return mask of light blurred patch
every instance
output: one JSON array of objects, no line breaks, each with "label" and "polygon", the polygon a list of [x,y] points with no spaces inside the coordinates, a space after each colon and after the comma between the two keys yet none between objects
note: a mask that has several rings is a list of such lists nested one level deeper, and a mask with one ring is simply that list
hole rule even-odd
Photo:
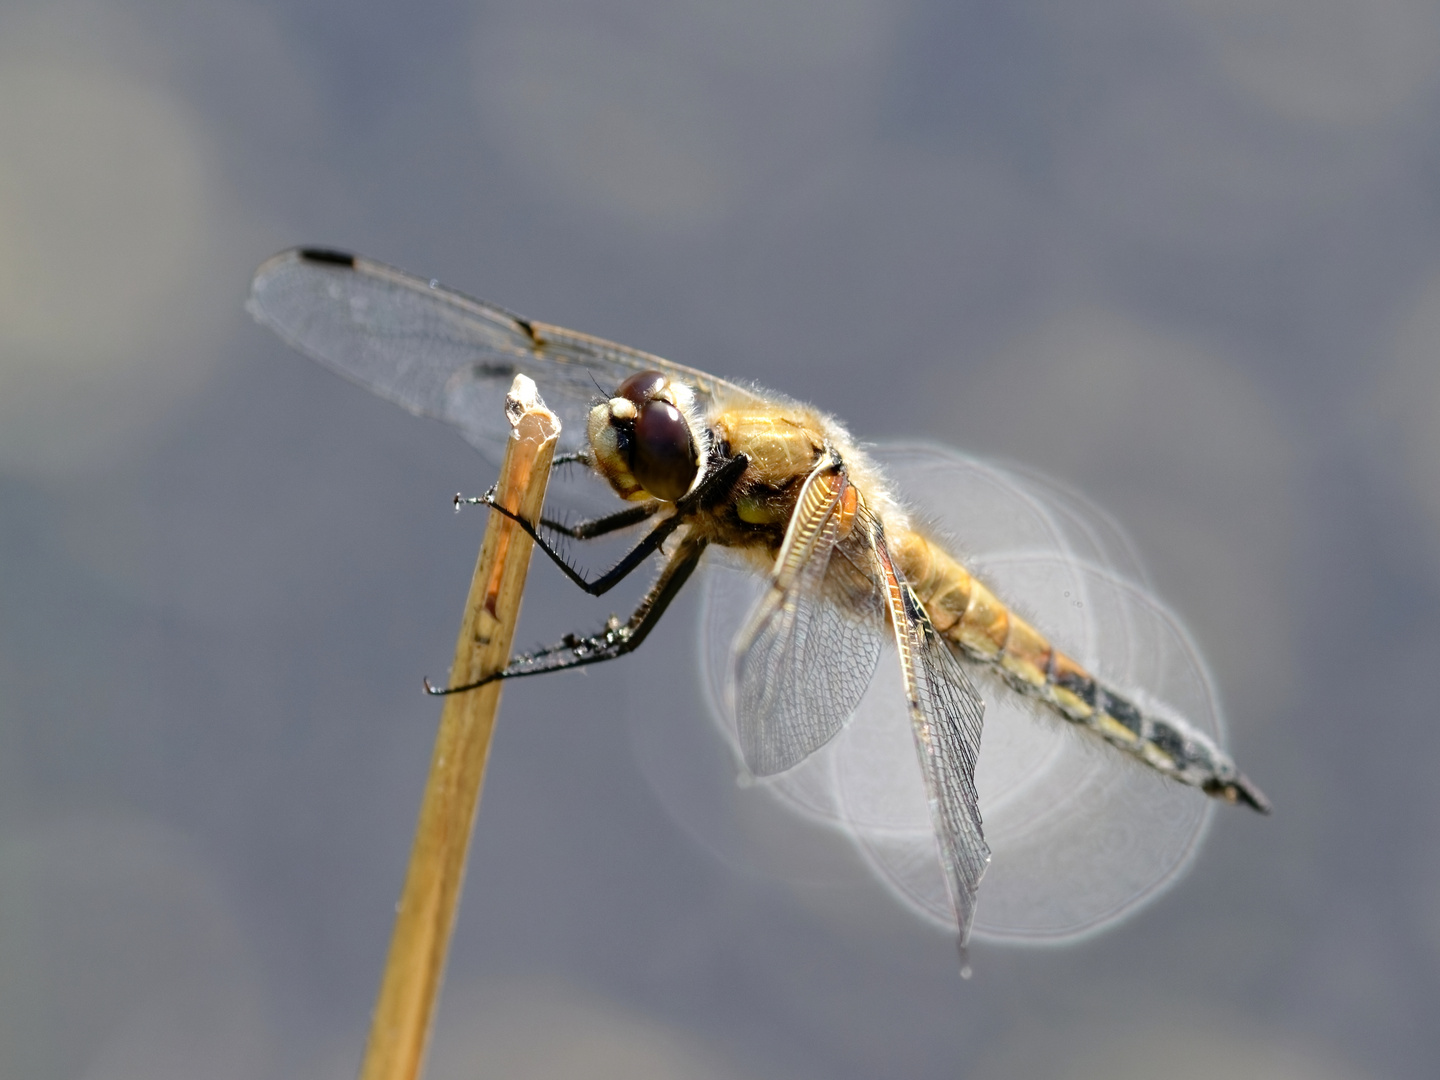
[{"label": "light blurred patch", "polygon": [[51,21],[14,17],[0,24],[0,468],[61,474],[107,465],[170,408],[195,390],[212,364],[202,337],[224,313],[203,290],[206,257],[213,251],[218,206],[197,117],[147,74],[148,58],[105,47],[102,22],[95,35],[77,34],[68,15]]},{"label": "light blurred patch", "polygon": [[675,6],[637,2],[604,9],[560,3],[521,6],[482,18],[475,29],[474,92],[484,125],[504,158],[549,197],[656,232],[696,230],[714,226],[734,205],[760,171],[782,170],[818,129],[851,122],[855,112],[844,105],[857,88],[871,89],[892,15],[874,0],[848,0],[836,6],[784,0],[773,4]]},{"label": "light blurred patch", "polygon": [[889,25],[894,16],[893,8],[882,0],[737,0],[724,4],[700,4],[680,6],[661,3],[645,5],[655,9],[651,17],[671,23],[675,37],[691,36],[716,58],[742,68],[808,73],[842,64],[861,64],[886,41]]},{"label": "light blurred patch", "polygon": [[1433,837],[1440,835],[1440,801],[1424,809],[1430,818],[1428,825],[1421,830],[1426,839],[1412,855],[1410,899],[1410,908],[1418,933],[1418,938],[1429,951],[1433,963],[1440,969],[1440,851],[1433,842]]},{"label": "light blurred patch", "polygon": [[649,45],[643,35],[614,34],[588,20],[545,27],[531,23],[483,26],[476,55],[475,92],[482,116],[504,152],[523,173],[552,196],[592,211],[607,211],[633,223],[663,230],[708,225],[723,212],[737,185],[738,132],[696,72],[679,57]]},{"label": "light blurred patch", "polygon": [[1386,960],[1394,955],[1395,942],[1386,938],[1396,934],[1401,949],[1410,954],[1418,943],[1436,973],[1440,973],[1440,843],[1440,788],[1432,782],[1430,765],[1440,754],[1440,730],[1435,726],[1431,670],[1440,651],[1440,626],[1416,626],[1407,622],[1400,637],[1392,634],[1385,655],[1358,679],[1351,699],[1368,702],[1383,701],[1388,735],[1382,747],[1370,753],[1385,755],[1368,767],[1372,776],[1384,777],[1393,789],[1385,793],[1401,811],[1377,852],[1385,863],[1371,875],[1397,871],[1405,920],[1392,920],[1383,904],[1374,904],[1352,916],[1348,908],[1344,917],[1356,925],[1345,934],[1347,948],[1325,950],[1323,958],[1339,953],[1330,965],[1343,975],[1335,981],[1353,1000],[1346,1004],[1351,1015],[1367,1010],[1395,1015],[1406,1007],[1397,997],[1397,986]]},{"label": "light blurred patch", "polygon": [[1060,184],[1067,200],[1090,215],[1107,236],[1200,256],[1255,257],[1394,178],[1389,146],[1300,125],[1258,120],[1235,109],[1199,84],[1192,70],[1182,66],[1173,71],[1130,74],[1122,92],[1112,93],[1082,120],[1066,127],[1059,167]]},{"label": "light blurred patch", "polygon": [[1063,479],[1116,515],[1135,541],[1159,593],[1190,627],[1218,677],[1222,699],[1270,712],[1284,699],[1293,661],[1292,628],[1286,620],[1285,567],[1294,535],[1296,454],[1292,442],[1257,387],[1241,372],[1201,347],[1097,307],[1064,310],[1012,338],[978,375],[971,370],[907,388],[926,414],[926,430],[977,454],[1007,458]]},{"label": "light blurred patch", "polygon": [[452,987],[443,1000],[427,1075],[434,1080],[550,1080],[557,1077],[584,1077],[588,1080],[740,1080],[744,1076],[713,1050],[684,1031],[563,982],[530,978]]},{"label": "light blurred patch", "polygon": [[1221,69],[1248,98],[1285,120],[1309,124],[1352,125],[1388,120],[1429,93],[1440,76],[1440,10],[1428,0],[1180,0],[1179,9],[1211,50]]},{"label": "light blurred patch", "polygon": [[260,1075],[270,1047],[258,983],[238,922],[213,873],[183,837],[161,825],[113,816],[77,816],[45,827],[0,835],[0,1076],[99,1076],[112,1080],[173,1080],[198,1076],[219,1079]]},{"label": "light blurred patch", "polygon": [[800,398],[818,397],[863,436],[899,430],[909,412],[905,404],[874,392],[890,360],[911,365],[913,352],[940,340],[966,349],[985,339],[1030,292],[1035,264],[1042,260],[1046,211],[1013,173],[977,155],[935,153],[898,142],[888,145],[857,141],[851,154],[832,156],[779,196],[757,201],[755,216],[717,249],[715,294],[698,304],[724,343],[722,376],[753,379]]},{"label": "light blurred patch", "polygon": [[1273,1035],[1263,1036],[1247,1026],[1203,1019],[1187,1022],[1157,1018],[1143,1004],[1137,1014],[1114,1026],[1037,1030],[1030,1024],[1012,1038],[1010,1046],[994,1054],[973,1074],[974,1080],[1010,1080],[1017,1077],[1035,1080],[1208,1080],[1221,1076],[1229,1080],[1363,1080],[1366,1074],[1357,1072],[1313,1044],[1313,1039],[1289,1041]]},{"label": "light blurred patch", "polygon": [[1426,529],[1423,565],[1436,581],[1440,581],[1440,273],[1422,285],[1416,298],[1400,313],[1390,363],[1382,368],[1374,390],[1361,409],[1360,422],[1369,437],[1374,475],[1393,495],[1418,508]]}]

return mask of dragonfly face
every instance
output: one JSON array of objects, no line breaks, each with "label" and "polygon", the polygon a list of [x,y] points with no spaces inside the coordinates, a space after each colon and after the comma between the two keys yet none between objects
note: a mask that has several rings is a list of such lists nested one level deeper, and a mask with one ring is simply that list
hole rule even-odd
[{"label": "dragonfly face", "polygon": [[624,379],[611,398],[594,406],[587,421],[587,432],[593,455],[593,465],[623,500],[658,499],[672,504],[692,489],[706,463],[695,434],[698,417],[690,389],[657,371],[643,371]]},{"label": "dragonfly face", "polygon": [[[1084,634],[1066,642],[1019,616],[997,589],[960,562],[946,540],[915,521],[878,468],[835,420],[806,406],[574,331],[524,319],[365,259],[296,249],[264,263],[254,281],[249,310],[297,349],[411,411],[447,420],[476,446],[493,454],[506,436],[501,401],[515,373],[530,375],[564,425],[561,450],[590,465],[630,507],[579,525],[519,522],[572,580],[594,596],[604,593],[658,552],[664,568],[630,619],[515,659],[493,679],[538,674],[616,658],[638,648],[712,545],[738,552],[764,583],[734,635],[725,676],[732,736],[750,773],[783,784],[835,740],[864,699],[882,655],[891,652],[901,686],[889,706],[910,732],[945,900],[964,951],[989,855],[976,780],[985,705],[970,675],[1017,692],[1054,719],[1171,785],[1187,785],[1221,800],[1268,812],[1268,802],[1220,748],[1214,729],[1147,695],[1144,671],[1107,670],[1081,652]],[[570,568],[549,541],[557,532],[581,541],[647,522],[651,529],[609,572],[589,580]],[[1124,583],[1101,587],[1069,551],[1056,554],[1076,586],[1126,596]]]}]

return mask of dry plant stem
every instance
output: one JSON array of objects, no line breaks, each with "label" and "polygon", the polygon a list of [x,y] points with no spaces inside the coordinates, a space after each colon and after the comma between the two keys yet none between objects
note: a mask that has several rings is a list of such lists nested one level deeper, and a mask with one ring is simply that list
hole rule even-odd
[{"label": "dry plant stem", "polygon": [[[360,1076],[361,1080],[419,1080],[422,1070],[464,872],[464,866],[503,683],[497,680],[476,690],[445,697],[439,731]],[[450,685],[465,685],[501,668],[508,661],[532,546],[531,540],[510,520],[492,511],[477,564],[456,649]],[[533,381],[518,375],[505,406],[513,430],[496,490],[498,503],[532,521],[539,518],[560,424],[540,400]]]}]

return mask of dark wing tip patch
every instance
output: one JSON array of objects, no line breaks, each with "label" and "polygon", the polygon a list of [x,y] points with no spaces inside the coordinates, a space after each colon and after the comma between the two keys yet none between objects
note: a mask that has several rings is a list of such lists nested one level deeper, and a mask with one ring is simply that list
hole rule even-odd
[{"label": "dark wing tip patch", "polygon": [[300,248],[297,253],[302,260],[328,265],[338,266],[353,269],[355,265],[355,258],[353,254],[330,249],[318,248]]}]

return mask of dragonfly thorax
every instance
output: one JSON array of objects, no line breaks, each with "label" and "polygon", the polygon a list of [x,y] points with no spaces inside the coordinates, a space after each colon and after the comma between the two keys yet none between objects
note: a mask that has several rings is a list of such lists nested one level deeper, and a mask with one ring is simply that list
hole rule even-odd
[{"label": "dragonfly thorax", "polygon": [[702,455],[692,426],[693,396],[688,387],[654,371],[637,373],[621,383],[614,396],[594,406],[589,415],[587,432],[596,468],[622,499],[637,501],[653,498],[673,503],[688,492],[701,475]]}]

